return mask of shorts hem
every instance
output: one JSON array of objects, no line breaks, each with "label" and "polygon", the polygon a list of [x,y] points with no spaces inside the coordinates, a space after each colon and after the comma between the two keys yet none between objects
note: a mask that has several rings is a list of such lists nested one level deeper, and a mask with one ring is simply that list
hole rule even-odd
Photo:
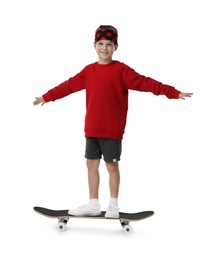
[{"label": "shorts hem", "polygon": [[97,160],[103,158],[101,157],[94,157],[84,156],[86,159],[91,160]]},{"label": "shorts hem", "polygon": [[104,161],[107,163],[115,163],[120,161],[122,159],[118,158],[120,159],[110,159],[104,158]]}]

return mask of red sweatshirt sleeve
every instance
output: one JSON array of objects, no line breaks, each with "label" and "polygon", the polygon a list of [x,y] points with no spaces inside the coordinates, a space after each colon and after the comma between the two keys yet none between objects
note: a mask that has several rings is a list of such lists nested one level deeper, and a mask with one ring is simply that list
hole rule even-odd
[{"label": "red sweatshirt sleeve", "polygon": [[149,77],[144,77],[146,76],[141,75],[134,70],[127,66],[124,69],[123,73],[123,77],[126,85],[127,85],[129,89],[134,90],[146,92],[151,92],[155,95],[165,95],[167,98],[172,99],[178,99],[180,91],[177,90],[173,87],[162,83]]},{"label": "red sweatshirt sleeve", "polygon": [[55,87],[43,95],[43,97],[46,102],[53,101],[60,99],[75,92],[85,89],[85,69],[84,69],[79,73],[75,75],[76,76],[70,78],[66,81]]}]

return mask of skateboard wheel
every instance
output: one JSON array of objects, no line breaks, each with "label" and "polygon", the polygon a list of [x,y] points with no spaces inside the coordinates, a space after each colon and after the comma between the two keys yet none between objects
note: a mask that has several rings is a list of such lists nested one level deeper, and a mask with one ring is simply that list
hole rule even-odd
[{"label": "skateboard wheel", "polygon": [[62,222],[58,223],[57,227],[59,231],[65,231],[66,229],[66,224],[64,223],[60,223]]},{"label": "skateboard wheel", "polygon": [[132,229],[130,225],[128,224],[124,226],[123,225],[123,229],[124,233],[127,233],[128,234],[132,232]]},{"label": "skateboard wheel", "polygon": [[65,231],[66,229],[66,225],[68,221],[68,219],[60,218],[59,220],[58,218],[58,223],[57,227],[59,231]]}]

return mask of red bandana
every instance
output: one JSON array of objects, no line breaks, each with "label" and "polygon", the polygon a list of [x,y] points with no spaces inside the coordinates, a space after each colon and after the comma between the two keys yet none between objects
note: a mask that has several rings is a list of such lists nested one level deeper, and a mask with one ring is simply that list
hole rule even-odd
[{"label": "red bandana", "polygon": [[116,46],[117,44],[117,40],[118,36],[117,33],[116,33],[111,30],[105,29],[101,29],[97,31],[95,35],[95,43],[101,40],[108,40],[112,41]]}]

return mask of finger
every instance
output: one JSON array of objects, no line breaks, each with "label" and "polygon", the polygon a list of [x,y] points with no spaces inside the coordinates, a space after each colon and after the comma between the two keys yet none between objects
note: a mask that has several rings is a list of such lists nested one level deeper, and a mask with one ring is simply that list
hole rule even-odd
[{"label": "finger", "polygon": [[37,105],[41,103],[41,101],[37,100],[32,103],[35,105]]},{"label": "finger", "polygon": [[35,105],[36,105],[38,101],[38,99],[39,98],[35,97],[36,100],[32,103]]},{"label": "finger", "polygon": [[191,97],[193,94],[194,93],[184,93],[186,97]]}]

